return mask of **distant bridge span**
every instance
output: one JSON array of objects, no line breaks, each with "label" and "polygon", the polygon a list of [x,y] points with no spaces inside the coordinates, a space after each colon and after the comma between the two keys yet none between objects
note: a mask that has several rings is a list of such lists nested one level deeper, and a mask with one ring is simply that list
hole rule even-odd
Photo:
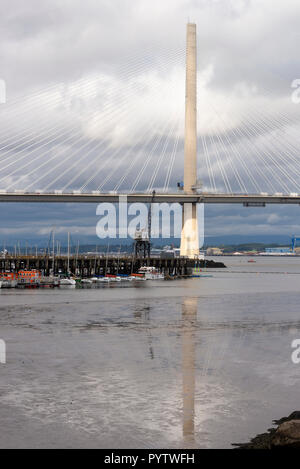
[{"label": "distant bridge span", "polygon": [[41,193],[19,192],[17,193],[0,193],[0,202],[11,202],[58,203],[98,203],[105,202],[118,203],[121,197],[127,196],[127,203],[133,203],[137,202],[146,203],[164,203],[194,203],[217,204],[241,204],[245,206],[259,207],[268,204],[283,204],[287,205],[296,204],[300,205],[300,196],[284,195],[258,195],[232,194],[222,193],[218,194],[204,193],[193,194],[175,193],[155,193],[155,199],[151,193],[135,193],[123,194],[101,193],[97,194],[93,193]]}]

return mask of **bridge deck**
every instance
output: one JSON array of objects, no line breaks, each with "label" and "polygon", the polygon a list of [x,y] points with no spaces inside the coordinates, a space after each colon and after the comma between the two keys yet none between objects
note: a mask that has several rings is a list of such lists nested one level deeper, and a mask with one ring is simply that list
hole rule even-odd
[{"label": "bridge deck", "polygon": [[[269,195],[255,194],[251,195],[241,194],[217,194],[205,193],[193,194],[175,193],[171,194],[165,193],[156,193],[154,201],[157,203],[190,203],[194,202],[198,203],[221,204],[241,204],[253,206],[267,204],[300,204],[300,195]],[[28,193],[15,192],[11,193],[0,193],[0,202],[27,202],[50,203],[98,203],[105,202],[118,203],[121,197],[127,197],[127,202],[130,203],[138,202],[147,203],[153,202],[153,198],[152,194],[142,193],[129,194],[101,193],[97,194],[93,193],[67,193],[63,194],[53,193]]]}]

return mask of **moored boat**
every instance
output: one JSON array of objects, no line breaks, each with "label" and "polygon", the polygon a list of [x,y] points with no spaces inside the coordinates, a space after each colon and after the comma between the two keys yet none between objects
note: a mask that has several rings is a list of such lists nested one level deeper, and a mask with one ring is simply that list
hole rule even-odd
[{"label": "moored boat", "polygon": [[17,286],[23,286],[28,287],[28,286],[32,287],[36,287],[40,285],[41,277],[41,272],[37,270],[22,270],[18,272],[17,277]]},{"label": "moored boat", "polygon": [[149,266],[144,266],[139,269],[137,274],[132,274],[132,275],[136,280],[140,279],[151,280],[163,280],[164,278],[164,274],[160,273],[155,267]]},{"label": "moored boat", "polygon": [[76,280],[72,278],[62,278],[59,280],[59,284],[62,285],[75,286],[76,284]]},{"label": "moored boat", "polygon": [[97,280],[97,282],[101,282],[108,283],[112,280],[111,279],[110,277],[99,277]]},{"label": "moored boat", "polygon": [[144,275],[142,274],[136,273],[132,273],[130,276],[133,281],[145,281],[146,279]]},{"label": "moored boat", "polygon": [[1,288],[14,288],[17,286],[17,282],[18,274],[14,272],[4,272],[0,273]]},{"label": "moored boat", "polygon": [[81,278],[81,283],[84,284],[91,284],[93,283],[92,279],[83,278],[82,280]]}]

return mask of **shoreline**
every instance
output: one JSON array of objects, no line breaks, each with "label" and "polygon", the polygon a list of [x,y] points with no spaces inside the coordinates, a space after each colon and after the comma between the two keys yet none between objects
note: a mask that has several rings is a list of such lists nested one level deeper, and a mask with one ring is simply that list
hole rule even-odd
[{"label": "shoreline", "polygon": [[254,437],[247,443],[232,443],[233,449],[266,449],[270,450],[279,449],[300,449],[300,411],[293,411],[288,417],[284,417],[278,420],[273,420],[273,425],[277,426],[268,429],[265,433],[259,434]]}]

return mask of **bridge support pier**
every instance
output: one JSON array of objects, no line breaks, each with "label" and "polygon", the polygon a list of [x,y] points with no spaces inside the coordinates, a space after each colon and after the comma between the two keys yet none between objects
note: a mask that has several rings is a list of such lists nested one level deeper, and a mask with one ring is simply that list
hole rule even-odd
[{"label": "bridge support pier", "polygon": [[186,257],[193,258],[199,255],[199,239],[198,232],[197,209],[197,203],[183,203],[182,220],[181,242],[180,247],[180,255]]}]

